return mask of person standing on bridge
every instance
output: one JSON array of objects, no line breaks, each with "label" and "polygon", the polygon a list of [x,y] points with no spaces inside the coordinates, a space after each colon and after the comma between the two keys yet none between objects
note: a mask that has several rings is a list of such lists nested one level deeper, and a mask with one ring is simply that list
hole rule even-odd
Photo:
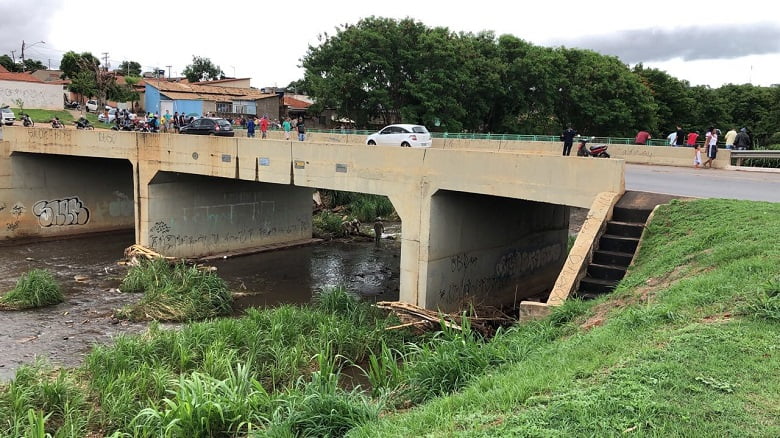
[{"label": "person standing on bridge", "polygon": [[675,146],[678,147],[683,146],[685,141],[685,133],[681,127],[681,126],[677,125],[676,134],[676,139]]},{"label": "person standing on bridge", "polygon": [[736,150],[746,150],[750,149],[751,145],[750,137],[747,132],[746,128],[742,127],[737,135],[734,141],[734,146]]},{"label": "person standing on bridge", "polygon": [[564,130],[560,137],[563,142],[563,156],[569,156],[573,144],[573,140],[578,133],[569,125],[566,130]]},{"label": "person standing on bridge", "polygon": [[725,138],[725,146],[727,150],[731,150],[733,147],[737,134],[736,130],[733,128],[726,133]]},{"label": "person standing on bridge", "polygon": [[706,153],[708,158],[702,165],[703,168],[712,168],[712,161],[716,158],[717,152],[717,146],[718,132],[715,127],[710,127],[709,131],[706,135],[705,142],[706,149]]},{"label": "person standing on bridge", "polygon": [[635,144],[638,145],[647,145],[648,141],[652,138],[650,133],[646,130],[642,130],[637,133],[637,134],[635,138]]}]

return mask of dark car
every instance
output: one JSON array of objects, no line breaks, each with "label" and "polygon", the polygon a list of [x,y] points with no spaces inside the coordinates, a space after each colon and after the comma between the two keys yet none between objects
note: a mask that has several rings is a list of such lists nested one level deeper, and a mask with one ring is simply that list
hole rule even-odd
[{"label": "dark car", "polygon": [[205,117],[196,119],[181,128],[179,132],[183,134],[207,135],[224,136],[233,137],[235,134],[231,124],[226,119],[218,118]]}]

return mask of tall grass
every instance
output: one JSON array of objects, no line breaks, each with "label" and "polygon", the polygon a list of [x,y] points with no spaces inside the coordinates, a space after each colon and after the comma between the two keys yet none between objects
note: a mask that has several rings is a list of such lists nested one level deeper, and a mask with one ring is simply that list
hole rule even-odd
[{"label": "tall grass", "polygon": [[331,208],[338,206],[346,206],[349,213],[363,222],[373,222],[376,217],[380,216],[384,217],[390,215],[394,212],[394,208],[388,197],[380,195],[376,195],[348,192],[329,190],[322,190],[320,191],[327,206]]},{"label": "tall grass", "polygon": [[47,270],[39,269],[33,269],[27,273],[23,274],[17,282],[16,287],[0,298],[0,309],[4,308],[15,309],[24,309],[41,307],[60,303],[64,301],[64,297],[58,284],[52,275]]},{"label": "tall grass", "polygon": [[154,319],[160,321],[189,321],[205,319],[217,316],[230,314],[232,310],[232,296],[225,282],[213,272],[206,272],[182,263],[171,265],[163,259],[144,261],[139,265],[131,267],[120,287],[122,291],[134,293],[142,292],[143,296],[139,302],[123,310],[120,315],[136,320]]}]

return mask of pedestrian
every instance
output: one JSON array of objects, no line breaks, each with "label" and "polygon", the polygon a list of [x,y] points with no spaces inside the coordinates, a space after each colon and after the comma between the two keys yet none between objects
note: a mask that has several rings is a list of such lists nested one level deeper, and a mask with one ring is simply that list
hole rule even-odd
[{"label": "pedestrian", "polygon": [[676,131],[672,131],[667,137],[668,143],[670,146],[674,146],[676,145],[677,133]]},{"label": "pedestrian", "polygon": [[269,121],[267,115],[264,115],[260,122],[261,137],[262,139],[266,139],[267,138],[267,134],[269,123]]},{"label": "pedestrian", "polygon": [[180,122],[179,115],[178,111],[175,111],[173,115],[172,119],[174,130],[177,134],[179,132]]},{"label": "pedestrian", "polygon": [[701,149],[699,145],[698,144],[694,144],[694,150],[695,148],[694,155],[694,164],[695,168],[699,168],[701,164]]},{"label": "pedestrian", "polygon": [[687,136],[686,145],[690,147],[694,147],[696,145],[699,134],[697,131],[691,131]]},{"label": "pedestrian", "polygon": [[711,127],[705,138],[706,153],[708,158],[702,165],[703,168],[712,168],[712,161],[716,158],[717,152],[717,145],[718,133],[715,127]]},{"label": "pedestrian", "polygon": [[296,127],[297,128],[298,136],[299,141],[304,141],[305,137],[305,127],[303,118],[299,117],[298,120]]},{"label": "pedestrian", "polygon": [[569,125],[566,130],[564,130],[560,137],[563,142],[563,156],[569,156],[573,144],[573,140],[577,133],[573,128]]},{"label": "pedestrian", "polygon": [[726,134],[724,139],[725,143],[725,148],[730,151],[733,147],[737,134],[735,128],[731,128]]},{"label": "pedestrian", "polygon": [[291,124],[290,119],[289,117],[286,117],[282,125],[282,127],[284,131],[284,136],[285,140],[290,140],[290,133],[292,128]]},{"label": "pedestrian", "polygon": [[738,150],[746,150],[750,149],[751,145],[751,141],[746,129],[746,128],[742,127],[737,135],[734,142],[734,147]]},{"label": "pedestrian", "polygon": [[684,145],[685,140],[685,134],[683,130],[680,125],[677,125],[676,137],[676,141],[675,146],[679,147]]},{"label": "pedestrian", "polygon": [[254,138],[255,136],[255,122],[253,117],[250,117],[246,124],[247,132],[247,137],[250,138]]},{"label": "pedestrian", "polygon": [[380,240],[382,235],[384,231],[384,225],[383,225],[381,217],[377,217],[373,226],[375,235],[375,244],[376,246],[380,246]]},{"label": "pedestrian", "polygon": [[650,133],[645,130],[640,130],[637,134],[635,138],[635,144],[638,145],[646,145],[648,141],[648,140],[652,138],[650,134]]}]

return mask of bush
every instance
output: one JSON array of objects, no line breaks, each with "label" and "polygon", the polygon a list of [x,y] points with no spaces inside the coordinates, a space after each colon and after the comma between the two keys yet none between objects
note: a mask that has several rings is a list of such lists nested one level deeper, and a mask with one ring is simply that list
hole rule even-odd
[{"label": "bush", "polygon": [[188,321],[204,319],[232,313],[232,296],[225,282],[214,273],[200,270],[194,266],[188,266],[184,262],[171,265],[163,258],[151,261],[143,261],[140,265],[132,267],[119,287],[126,292],[143,292],[144,296],[138,303],[120,311],[119,315],[133,320]]},{"label": "bush", "polygon": [[46,270],[34,269],[20,277],[15,287],[0,299],[0,306],[15,309],[23,309],[34,308],[56,304],[63,302],[64,298],[59,286],[51,274]]},{"label": "bush", "polygon": [[322,238],[327,238],[342,237],[345,235],[342,223],[342,216],[326,211],[324,211],[313,217],[313,235]]}]

